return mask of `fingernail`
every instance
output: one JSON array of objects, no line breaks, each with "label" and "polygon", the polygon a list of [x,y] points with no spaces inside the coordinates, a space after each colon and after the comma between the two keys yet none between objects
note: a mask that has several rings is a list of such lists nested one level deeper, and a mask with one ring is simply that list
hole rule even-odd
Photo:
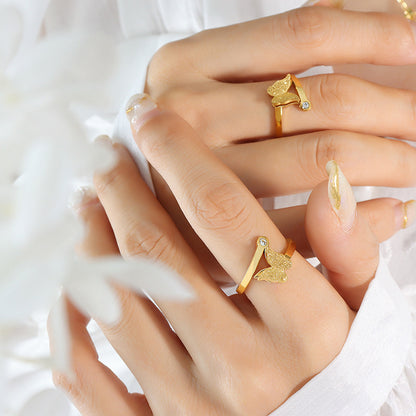
[{"label": "fingernail", "polygon": [[406,202],[403,205],[403,213],[402,211],[403,219],[403,223],[402,227],[403,229],[408,228],[416,223],[416,200],[411,200]]},{"label": "fingernail", "polygon": [[148,94],[143,93],[141,94],[137,94],[131,97],[126,107],[126,114],[134,131],[138,132],[143,124],[144,124],[155,111],[159,111],[157,105],[151,98]]},{"label": "fingernail", "polygon": [[90,187],[86,186],[85,187],[81,187],[76,190],[73,194],[70,203],[71,208],[76,212],[81,210],[93,202],[98,202],[96,193],[94,189]]},{"label": "fingernail", "polygon": [[345,232],[349,232],[352,228],[354,224],[356,216],[356,201],[351,187],[338,165],[335,161],[329,161],[326,166],[326,169],[329,176],[328,189],[328,194],[330,202],[334,211],[338,217]]}]

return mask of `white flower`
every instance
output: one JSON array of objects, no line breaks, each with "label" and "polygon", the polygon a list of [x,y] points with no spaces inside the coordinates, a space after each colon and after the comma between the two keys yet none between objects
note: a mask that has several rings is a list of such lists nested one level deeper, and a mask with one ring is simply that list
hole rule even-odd
[{"label": "white flower", "polygon": [[[48,310],[56,304],[51,320],[51,326],[58,344],[53,365],[63,371],[70,371],[70,338],[61,294],[66,293],[69,298],[81,311],[106,323],[113,323],[120,318],[120,305],[111,283],[116,283],[138,292],[143,292],[157,299],[163,297],[182,300],[189,299],[190,290],[173,272],[160,265],[144,260],[126,262],[119,257],[92,259],[79,258],[75,253],[75,247],[83,236],[83,228],[67,206],[75,184],[92,176],[93,172],[110,168],[114,162],[114,156],[110,148],[104,144],[91,144],[85,128],[85,121],[97,113],[105,111],[109,102],[107,82],[117,63],[115,45],[104,34],[64,33],[36,41],[23,53],[21,43],[23,18],[18,9],[0,4],[0,110],[0,340],[3,344],[0,354],[15,356],[15,343],[2,341],[11,339],[11,335],[23,334],[29,337],[34,335],[24,323],[35,312]],[[21,416],[28,415],[30,408],[40,408],[48,393],[36,397],[22,411]],[[46,414],[44,409],[37,414]],[[44,356],[39,359],[45,364]]]}]

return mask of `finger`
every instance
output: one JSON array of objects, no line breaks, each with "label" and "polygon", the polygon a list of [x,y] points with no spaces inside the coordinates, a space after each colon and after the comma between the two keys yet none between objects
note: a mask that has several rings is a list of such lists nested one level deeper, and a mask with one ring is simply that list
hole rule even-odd
[{"label": "finger", "polygon": [[[180,304],[173,302],[157,299],[156,302],[195,362],[205,367],[212,357],[212,347],[219,352],[225,349],[228,342],[223,334],[232,332],[235,336],[248,336],[249,327],[244,317],[224,295],[203,268],[193,252],[187,245],[171,219],[144,182],[132,158],[123,146],[117,144],[114,146],[119,158],[117,166],[110,172],[95,176],[95,182],[98,194],[111,223],[121,252],[124,257],[146,256],[164,263],[171,267],[191,285],[196,298],[193,302]],[[182,361],[182,366],[188,370],[190,365]],[[152,334],[147,328],[141,334]]]},{"label": "finger", "polygon": [[330,176],[329,183],[325,182],[319,185],[312,193],[309,200],[305,220],[305,227],[307,236],[314,252],[328,271],[328,276],[331,282],[354,311],[358,309],[369,284],[375,273],[378,266],[379,254],[379,242],[388,238],[402,228],[404,219],[404,210],[402,202],[394,199],[382,199],[369,202],[357,207],[350,186],[337,165],[330,161],[328,167]]},{"label": "finger", "polygon": [[231,168],[257,198],[292,194],[310,190],[327,178],[325,167],[330,160],[337,160],[341,166],[350,183],[354,186],[371,186],[412,187],[416,185],[416,149],[410,145],[404,142],[367,135],[342,131],[324,131],[296,136],[242,144],[225,147],[215,150],[216,154]]},{"label": "finger", "polygon": [[82,241],[77,248],[78,252],[87,256],[92,257],[118,254],[118,247],[110,224],[103,208],[95,192],[90,189],[83,189],[79,195],[80,203],[75,209],[77,214],[84,224],[85,228],[85,233]]},{"label": "finger", "polygon": [[[319,130],[345,130],[381,136],[388,136],[411,140],[416,140],[416,111],[416,92],[409,91],[378,85],[352,76],[335,74],[326,74],[300,79],[305,92],[312,103],[312,111],[301,111],[297,105],[290,105],[284,108],[282,126],[284,136]],[[220,147],[231,143],[257,139],[276,137],[276,123],[271,98],[266,91],[273,81],[250,83],[217,83],[212,81],[198,86],[179,87],[159,94],[158,99],[161,105],[176,112],[187,121],[200,133],[206,143],[211,147]]]},{"label": "finger", "polygon": [[[357,210],[359,215],[363,218],[363,222],[368,224],[377,241],[380,243],[385,241],[392,237],[399,230],[408,227],[412,225],[416,216],[416,206],[412,203],[407,203],[406,207],[408,221],[404,228],[404,206],[403,202],[392,198],[381,198],[357,203]],[[309,242],[305,229],[305,221],[307,205],[286,208],[267,211],[267,213],[274,223],[281,231],[285,235],[290,235],[296,243],[297,249],[305,258],[308,258],[316,256]],[[309,226],[315,234],[319,233],[322,223],[309,216],[308,218]],[[322,258],[322,252],[328,253],[332,253],[334,246],[319,239],[319,245],[328,244],[319,251]],[[319,211],[323,217],[321,212],[322,206],[317,204],[315,215]]]},{"label": "finger", "polygon": [[[202,32],[184,41],[171,44],[160,51],[153,60],[150,68],[158,65],[158,61],[165,61],[168,56],[185,56],[196,72],[201,72],[208,77],[221,80],[241,80],[265,78],[273,75],[299,71],[318,65],[331,65],[339,63],[368,63],[386,65],[398,65],[416,63],[416,45],[411,24],[401,17],[379,13],[360,13],[324,7],[306,7],[281,14],[223,28]],[[157,80],[152,77],[162,75],[150,70],[150,84]],[[178,82],[182,80],[178,65]],[[349,34],[347,43],[345,37],[345,33]],[[207,55],[207,50],[214,52]]]},{"label": "finger", "polygon": [[[257,202],[235,175],[219,161],[199,139],[192,128],[176,115],[165,111],[160,111],[150,104],[148,98],[142,96],[133,101],[129,110],[133,133],[138,144],[148,160],[167,182],[192,227],[236,283],[240,282],[253,256],[257,237],[263,235],[268,236],[272,248],[280,253],[288,246],[286,240]],[[283,330],[287,324],[303,326],[306,322],[302,319],[294,324],[291,314],[295,304],[301,303],[306,310],[314,310],[317,314],[330,303],[338,322],[349,325],[350,316],[344,305],[325,279],[298,254],[293,255],[293,266],[288,273],[291,278],[283,285],[273,285],[252,280],[246,292],[264,321],[272,328]],[[301,290],[305,287],[312,288],[312,293]],[[149,112],[145,112],[148,108],[154,108]]]},{"label": "finger", "polygon": [[53,377],[55,385],[64,390],[74,404],[84,416],[102,416],[120,414],[128,416],[150,416],[152,413],[143,395],[129,393],[124,385],[111,370],[100,362],[94,346],[86,327],[88,319],[79,312],[71,303],[67,301],[67,313],[72,344],[71,359],[74,373],[70,376],[55,372]]},{"label": "finger", "polygon": [[[120,299],[122,310],[122,316],[118,323],[112,326],[98,322],[105,335],[138,380],[153,410],[160,411],[163,406],[168,408],[175,396],[180,393],[188,379],[189,357],[183,346],[160,313],[151,302],[117,286],[117,292]],[[90,256],[114,255],[119,253],[113,231],[104,208],[97,199],[87,197],[78,209],[79,214],[85,223],[87,231],[81,246],[82,252]],[[165,391],[165,395],[161,399],[160,390],[161,382],[173,387]],[[171,371],[166,371],[167,367]]]}]

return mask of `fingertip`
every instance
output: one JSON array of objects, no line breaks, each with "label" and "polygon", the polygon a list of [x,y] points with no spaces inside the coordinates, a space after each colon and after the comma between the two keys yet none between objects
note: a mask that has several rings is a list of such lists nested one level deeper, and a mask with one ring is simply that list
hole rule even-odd
[{"label": "fingertip", "polygon": [[160,110],[158,106],[154,100],[148,94],[144,93],[140,93],[132,96],[128,101],[125,112],[130,124],[134,136],[139,132],[143,125],[153,117],[160,114]]}]

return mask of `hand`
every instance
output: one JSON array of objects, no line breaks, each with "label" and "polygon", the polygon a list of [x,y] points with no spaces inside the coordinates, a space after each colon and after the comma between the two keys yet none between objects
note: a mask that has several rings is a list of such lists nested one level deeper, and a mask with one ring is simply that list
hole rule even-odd
[{"label": "hand", "polygon": [[[272,82],[288,72],[297,72],[318,64],[369,63],[380,65],[399,65],[416,63],[416,44],[410,24],[401,16],[349,12],[319,7],[309,7],[229,27],[202,32],[190,38],[166,45],[155,55],[148,69],[147,91],[158,100],[160,106],[174,111],[190,123],[202,139],[237,175],[257,198],[284,195],[310,190],[326,178],[325,166],[329,160],[337,160],[350,183],[356,185],[407,187],[416,185],[416,150],[404,142],[386,139],[377,136],[391,136],[415,140],[415,93],[376,85],[353,77],[336,74],[302,78],[302,84],[313,105],[312,111],[302,113],[295,105],[284,108],[283,138],[275,139],[274,111],[266,89]],[[196,249],[205,266],[218,281],[223,281],[226,276],[187,223],[163,179],[153,169],[153,176],[158,197],[190,245]],[[304,227],[306,206],[268,212],[280,230],[295,240],[300,253],[307,257],[313,255]]]},{"label": "hand", "polygon": [[[149,301],[120,290],[123,301],[123,317],[113,328],[100,324],[105,334],[142,386],[145,396],[131,395],[114,375],[99,362],[85,327],[87,321],[70,306],[71,331],[74,339],[73,354],[76,378],[72,381],[56,374],[55,381],[68,392],[79,409],[86,415],[209,415],[213,414],[263,416],[271,412],[330,363],[342,348],[355,314],[329,282],[298,253],[294,253],[286,284],[273,284],[252,280],[244,295],[227,297],[221,292],[182,237],[169,216],[143,182],[131,157],[121,145],[115,145],[120,163],[110,172],[96,177],[95,182],[100,202],[86,204],[81,213],[88,226],[88,233],[83,248],[90,255],[114,254],[119,249],[124,257],[143,255],[162,261],[174,269],[189,283],[195,294],[195,300],[187,304],[156,300],[159,310]],[[253,255],[257,236],[266,235],[273,249],[281,253],[286,248],[286,240],[241,181],[211,153],[188,124],[172,113],[155,109],[143,115],[137,103],[132,123],[136,141],[148,159],[169,185],[186,217],[201,239],[236,283],[240,282]],[[356,210],[349,185],[341,174],[340,179],[341,207],[336,213],[322,187],[316,190],[310,204],[310,216],[319,207],[340,230],[349,226],[349,245],[361,244],[362,256],[368,255],[370,263],[378,249],[378,244],[366,221]],[[371,279],[359,261],[360,278]]]}]

